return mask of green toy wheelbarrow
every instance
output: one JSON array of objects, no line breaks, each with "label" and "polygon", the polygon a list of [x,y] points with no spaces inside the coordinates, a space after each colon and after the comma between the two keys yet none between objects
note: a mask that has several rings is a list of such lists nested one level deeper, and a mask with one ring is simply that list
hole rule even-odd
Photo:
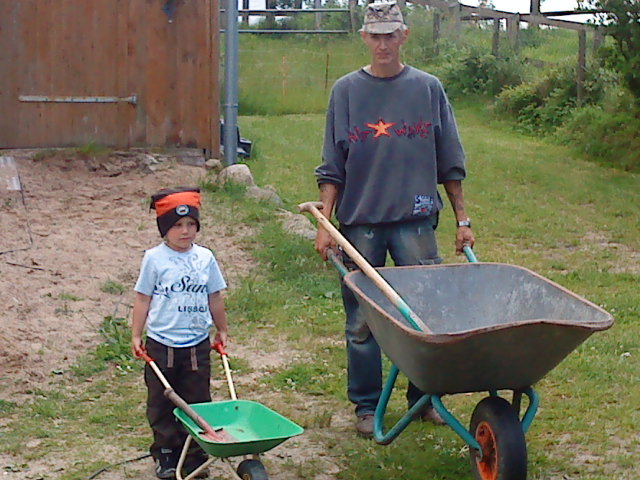
[{"label": "green toy wheelbarrow", "polygon": [[[219,343],[212,347],[220,354],[224,367],[231,398],[227,401],[188,404],[175,393],[154,361],[147,354],[143,356],[165,387],[165,394],[176,406],[173,413],[187,431],[188,435],[183,446],[176,470],[176,480],[190,480],[194,478],[215,461],[219,459],[235,478],[243,480],[268,480],[268,474],[258,455],[277,446],[292,437],[302,434],[303,428],[276,412],[257,402],[246,400],[238,400],[233,383],[227,355]],[[181,473],[187,454],[193,439],[210,457],[184,478]],[[230,457],[244,457],[234,470]]]}]

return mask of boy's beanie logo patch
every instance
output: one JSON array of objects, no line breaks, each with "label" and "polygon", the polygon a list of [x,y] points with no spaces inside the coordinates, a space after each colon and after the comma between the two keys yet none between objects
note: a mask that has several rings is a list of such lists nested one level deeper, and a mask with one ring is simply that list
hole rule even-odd
[{"label": "boy's beanie logo patch", "polygon": [[183,216],[188,215],[190,210],[189,206],[185,205],[179,205],[175,210],[177,214]]}]

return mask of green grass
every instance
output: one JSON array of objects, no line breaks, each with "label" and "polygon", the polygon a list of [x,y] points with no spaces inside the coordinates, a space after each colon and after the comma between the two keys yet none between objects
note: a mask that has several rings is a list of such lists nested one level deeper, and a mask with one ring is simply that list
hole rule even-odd
[{"label": "green grass", "polygon": [[101,284],[100,289],[102,292],[107,293],[114,295],[120,295],[124,293],[128,288],[122,283],[117,281],[111,280],[107,280]]},{"label": "green grass", "polygon": [[[638,237],[639,177],[600,167],[574,157],[571,150],[512,132],[507,125],[487,119],[484,111],[476,106],[457,104],[458,120],[469,159],[469,177],[464,189],[477,237],[476,252],[481,260],[504,262],[525,266],[559,283],[609,310],[618,321],[612,330],[593,336],[538,384],[543,406],[529,434],[530,478],[546,479],[565,471],[582,479],[633,478],[639,473],[632,459],[640,441],[633,425],[640,421],[635,399],[640,392],[638,385],[638,346],[633,340],[638,334],[640,318],[637,257],[640,246]],[[426,426],[413,426],[389,447],[381,448],[348,439],[337,444],[348,465],[337,478],[420,478],[427,472],[435,478],[470,478],[462,442],[451,432]],[[241,118],[241,129],[255,141],[260,155],[250,163],[257,181],[275,185],[289,205],[318,198],[312,173],[317,164],[321,132],[304,143],[295,140],[312,126],[322,132],[323,115]],[[340,372],[302,361],[275,372],[268,382],[280,389],[293,389],[313,396],[320,387],[327,393],[336,388],[333,376]],[[319,262],[314,277],[309,279],[304,257],[290,264],[288,274],[297,281],[288,283],[311,293],[328,289],[335,276],[325,286],[327,271]],[[440,245],[446,261],[458,261],[453,252],[453,230],[450,211],[445,211],[439,232]],[[269,241],[256,252],[261,261],[273,263],[292,250],[283,237],[277,249]],[[447,400],[464,420],[469,417],[477,398],[453,397]],[[333,322],[343,322],[339,303],[332,298],[321,299]],[[288,131],[296,146],[281,151],[275,131]],[[311,349],[307,342],[290,333],[298,325],[289,321],[288,336]],[[305,315],[313,326],[319,321],[314,309]],[[333,340],[342,335],[338,326],[330,333]],[[280,270],[275,267],[268,278],[269,289],[274,285],[272,275]],[[339,389],[333,395],[341,401],[345,396]],[[329,385],[322,385],[325,376],[330,376]],[[396,408],[403,409],[401,400],[396,402]],[[277,278],[286,282],[285,272]]]},{"label": "green grass", "polygon": [[358,37],[350,35],[346,37],[332,39],[309,36],[301,36],[296,39],[295,48],[290,48],[290,43],[283,38],[266,38],[261,36],[245,35],[240,38],[240,53],[241,57],[239,82],[240,94],[239,104],[241,114],[262,115],[266,114],[275,115],[294,113],[322,112],[326,107],[326,97],[336,79],[367,62],[368,54]]}]

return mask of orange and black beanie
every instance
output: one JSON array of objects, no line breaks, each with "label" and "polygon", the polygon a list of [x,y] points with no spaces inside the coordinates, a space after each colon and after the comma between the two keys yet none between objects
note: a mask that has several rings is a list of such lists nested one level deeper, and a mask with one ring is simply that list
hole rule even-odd
[{"label": "orange and black beanie", "polygon": [[165,236],[167,232],[177,221],[186,216],[193,218],[197,223],[197,229],[200,230],[199,211],[201,204],[200,188],[196,187],[177,187],[169,189],[163,189],[151,196],[151,203],[150,208],[156,210],[157,218],[157,224],[161,237]]}]

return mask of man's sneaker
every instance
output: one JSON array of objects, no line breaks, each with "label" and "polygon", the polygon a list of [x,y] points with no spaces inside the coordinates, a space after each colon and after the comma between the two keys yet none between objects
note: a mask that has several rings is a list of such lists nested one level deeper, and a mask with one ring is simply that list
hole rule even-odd
[{"label": "man's sneaker", "polygon": [[174,479],[176,475],[177,457],[176,453],[171,449],[165,448],[161,448],[160,452],[159,457],[155,459],[156,466],[155,470],[156,472],[156,476],[160,479]]},{"label": "man's sneaker", "polygon": [[425,422],[429,422],[438,425],[445,425],[446,423],[440,415],[434,408],[431,404],[423,409],[420,415],[420,419]]},{"label": "man's sneaker", "polygon": [[370,438],[373,436],[374,424],[374,418],[373,414],[366,414],[358,416],[358,418],[355,427],[358,435],[366,438]]}]

